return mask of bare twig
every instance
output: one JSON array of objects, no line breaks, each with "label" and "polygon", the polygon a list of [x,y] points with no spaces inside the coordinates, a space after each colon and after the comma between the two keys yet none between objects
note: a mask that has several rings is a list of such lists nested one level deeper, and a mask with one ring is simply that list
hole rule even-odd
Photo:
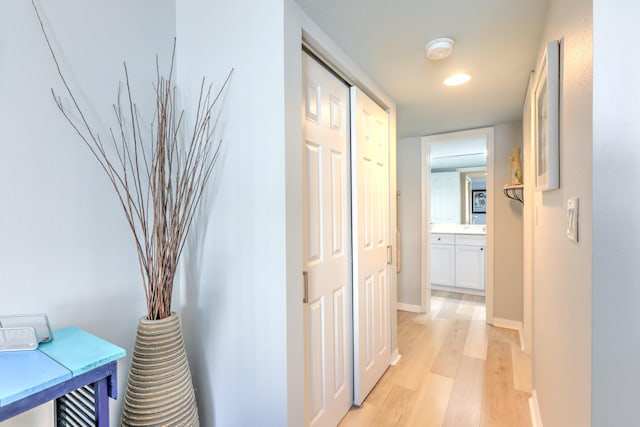
[{"label": "bare twig", "polygon": [[119,89],[116,103],[113,108],[117,126],[116,131],[110,129],[111,150],[106,148],[75,97],[59,63],[34,0],[32,4],[57,71],[71,103],[71,108],[65,107],[61,98],[51,89],[56,106],[102,167],[115,190],[134,238],[146,298],[148,319],[161,319],[170,315],[173,284],[179,259],[207,183],[218,160],[222,140],[215,137],[220,113],[219,99],[229,83],[233,69],[214,96],[212,86],[202,81],[192,132],[185,147],[180,140],[184,111],[177,109],[173,78],[176,44],[174,39],[171,62],[167,78],[161,75],[158,59],[156,55],[156,82],[154,86],[156,108],[147,139],[143,135],[139,113],[133,95],[126,63],[124,64],[125,102],[121,100],[122,84]]}]

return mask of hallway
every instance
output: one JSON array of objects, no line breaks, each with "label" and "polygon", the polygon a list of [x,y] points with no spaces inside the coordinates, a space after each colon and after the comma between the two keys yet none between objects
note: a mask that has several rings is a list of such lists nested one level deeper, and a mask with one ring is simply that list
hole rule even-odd
[{"label": "hallway", "polygon": [[352,408],[341,423],[340,427],[367,426],[426,426],[477,427],[481,426],[530,427],[528,400],[531,391],[530,376],[530,357],[520,350],[519,336],[516,331],[486,325],[484,298],[453,293],[433,291],[432,310],[428,315],[398,311],[398,344],[402,358],[396,366],[391,366],[367,398],[361,408]]}]

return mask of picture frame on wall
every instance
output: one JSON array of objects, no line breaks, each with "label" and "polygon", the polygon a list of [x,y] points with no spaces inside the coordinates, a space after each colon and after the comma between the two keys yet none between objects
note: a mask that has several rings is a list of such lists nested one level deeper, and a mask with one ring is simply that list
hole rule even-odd
[{"label": "picture frame on wall", "polygon": [[486,189],[484,190],[472,190],[471,198],[472,214],[486,214],[487,198]]},{"label": "picture frame on wall", "polygon": [[560,68],[560,41],[556,40],[547,43],[534,88],[535,94],[534,98],[535,124],[535,157],[536,191],[544,191],[558,189],[560,185],[559,178],[560,173],[559,166],[559,120]]}]

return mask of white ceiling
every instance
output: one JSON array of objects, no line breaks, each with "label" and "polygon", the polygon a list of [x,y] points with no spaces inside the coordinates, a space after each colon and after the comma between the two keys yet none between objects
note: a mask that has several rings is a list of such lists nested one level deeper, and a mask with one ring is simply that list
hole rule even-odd
[{"label": "white ceiling", "polygon": [[[310,17],[318,25],[396,101],[398,110],[397,125],[398,138],[420,136],[486,126],[520,119],[529,74],[534,69],[549,0],[295,0]],[[427,60],[423,47],[431,40],[439,37],[452,37],[456,43],[452,57],[436,62]],[[459,87],[445,87],[442,82],[446,76],[461,71],[469,72],[473,77],[470,83]]]}]

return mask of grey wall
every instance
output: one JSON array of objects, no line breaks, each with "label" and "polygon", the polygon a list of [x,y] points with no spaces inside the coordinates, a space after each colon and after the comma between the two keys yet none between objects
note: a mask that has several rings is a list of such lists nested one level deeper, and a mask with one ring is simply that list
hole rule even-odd
[{"label": "grey wall", "polygon": [[522,277],[522,234],[522,204],[503,195],[503,186],[511,182],[510,177],[511,163],[509,158],[514,147],[522,147],[522,126],[520,121],[512,123],[501,124],[494,127],[494,193],[495,197],[494,208],[494,318],[522,321],[522,300],[523,296]]},{"label": "grey wall", "polygon": [[640,11],[640,3],[625,1],[594,0],[593,5],[593,119],[593,304],[592,425],[597,426],[637,424],[638,382],[640,375],[640,290],[639,286],[640,268],[640,223],[637,218],[640,211],[640,201],[635,195],[640,187],[640,175],[636,172],[640,163],[640,124],[639,118],[640,81],[636,78],[620,78],[630,72],[633,76],[640,66],[640,59],[636,45],[640,32],[637,21]]},{"label": "grey wall", "polygon": [[[0,215],[0,307],[1,314],[47,312],[53,329],[75,325],[125,348],[131,354],[138,319],[145,314],[144,294],[133,239],[111,185],[96,161],[56,108],[51,97],[50,88],[55,88],[69,105],[29,1],[4,2],[0,16],[0,91],[2,98],[0,105],[0,193],[3,199]],[[173,0],[155,0],[151,13],[147,2],[122,0],[87,2],[63,0],[54,2],[37,1],[65,73],[88,117],[106,138],[109,126],[115,126],[112,108],[123,73],[122,63],[126,60],[139,109],[146,120],[151,121],[156,99],[151,84],[155,79],[155,55],[159,54],[162,70],[168,63],[175,34],[175,5]],[[53,426],[50,407],[46,405],[1,424],[5,427]],[[119,386],[122,391],[127,376],[128,358],[119,363]],[[115,425],[119,419],[121,400],[111,402],[111,415]]]},{"label": "grey wall", "polygon": [[[184,298],[185,340],[188,346],[202,425],[287,425],[287,319],[286,242],[284,112],[284,2],[280,0],[235,3],[198,0],[178,0],[176,14],[180,63],[178,71],[182,92],[187,102],[194,102],[202,75],[219,82],[233,66],[236,70],[226,98],[223,123],[225,146],[215,192],[211,194],[206,218],[194,231],[200,239],[187,255],[184,263],[190,273],[185,279]],[[251,402],[252,411],[246,410],[246,402]],[[256,39],[260,39],[260,49],[255,48]]]},{"label": "grey wall", "polygon": [[[522,147],[522,127],[520,122],[495,125],[494,130],[495,168],[494,193],[496,198],[494,206],[495,211],[494,300],[494,317],[516,321],[522,321],[522,206],[517,202],[510,201],[502,193],[503,185],[510,182],[510,162],[508,158],[513,147]],[[399,208],[400,230],[402,234],[402,269],[399,275],[398,302],[420,306],[420,271],[421,249],[420,225],[421,219],[421,166],[420,159],[421,155],[420,138],[406,138],[398,142],[398,189],[401,193]]]},{"label": "grey wall", "polygon": [[[592,2],[588,0],[550,0],[547,22],[539,54],[541,56],[544,41],[563,39],[560,115],[560,189],[526,196],[528,200],[533,200],[537,210],[537,220],[534,219],[533,283],[533,383],[536,390],[543,423],[546,427],[565,426],[590,426],[591,373],[592,233],[592,41]],[[580,197],[580,243],[572,243],[566,236],[566,199],[576,196]],[[608,420],[599,425],[629,425]],[[615,310],[615,317],[625,310],[623,306]],[[612,399],[618,399],[622,394],[616,389]],[[610,103],[609,94],[603,92],[603,97]],[[608,280],[606,286],[612,285],[616,280]],[[613,393],[612,389],[605,389],[604,393]],[[615,322],[617,328],[624,323]],[[626,8],[632,3],[624,2]],[[610,224],[621,224],[618,220]]]},{"label": "grey wall", "polygon": [[398,276],[398,302],[408,304],[420,306],[421,302],[421,287],[420,283],[421,269],[421,184],[421,137],[400,139],[397,148],[397,170],[398,190],[400,194],[398,201],[398,222],[401,235],[401,270]]}]

